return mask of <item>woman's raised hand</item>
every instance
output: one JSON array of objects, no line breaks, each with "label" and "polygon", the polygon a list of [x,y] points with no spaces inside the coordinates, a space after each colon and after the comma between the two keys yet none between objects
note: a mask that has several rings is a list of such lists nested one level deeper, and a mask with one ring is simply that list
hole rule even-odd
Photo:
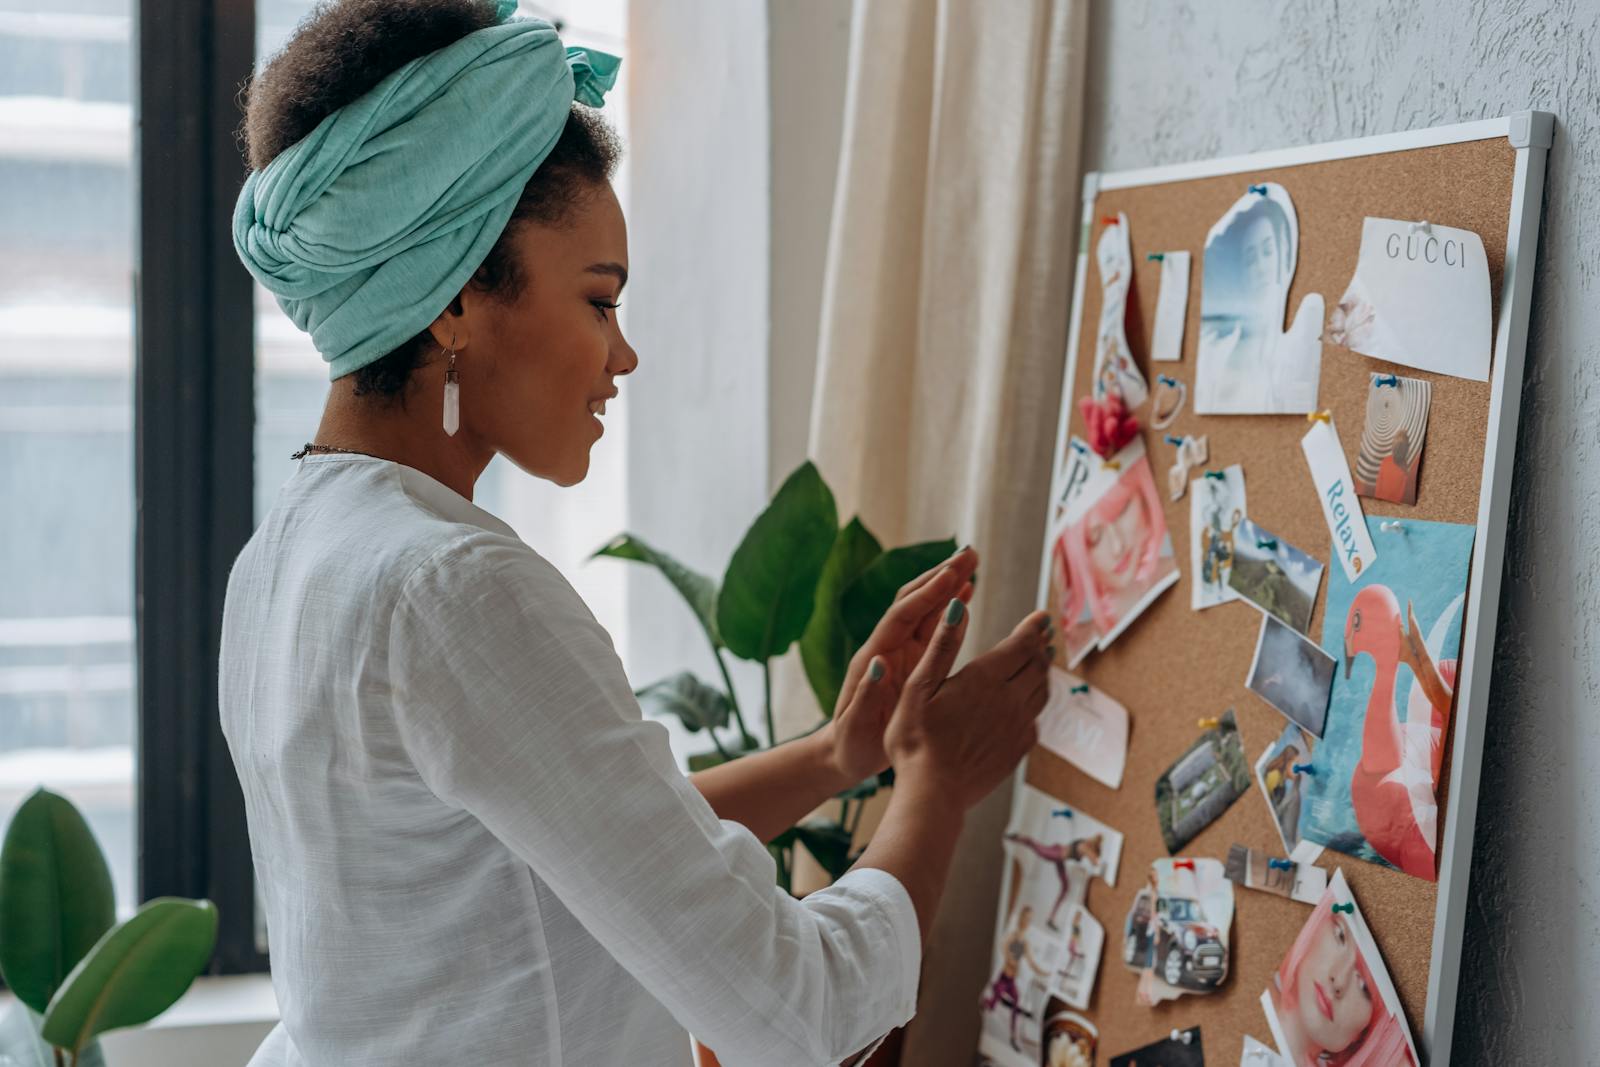
[{"label": "woman's raised hand", "polygon": [[966,603],[973,596],[978,554],[969,546],[902,587],[888,611],[849,664],[829,730],[834,763],[841,775],[852,784],[883,770],[890,763],[884,747],[884,733],[908,675],[919,664],[952,598]]},{"label": "woman's raised hand", "polygon": [[967,623],[965,604],[952,598],[930,637],[922,656],[906,680],[883,740],[899,781],[916,778],[959,801],[962,811],[984,797],[1006,778],[1036,742],[1036,718],[1046,704],[1053,629],[1047,612],[1037,611],[1023,618],[1008,636],[953,676],[949,674],[962,644]]}]

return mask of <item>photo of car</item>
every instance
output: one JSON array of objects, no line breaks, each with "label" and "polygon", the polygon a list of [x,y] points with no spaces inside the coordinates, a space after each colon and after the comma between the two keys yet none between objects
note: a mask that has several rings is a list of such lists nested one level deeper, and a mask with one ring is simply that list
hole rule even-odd
[{"label": "photo of car", "polygon": [[1157,930],[1154,939],[1153,962],[1159,976],[1170,985],[1208,992],[1221,983],[1227,972],[1227,947],[1220,938],[1218,928],[1208,922],[1199,901],[1180,897],[1157,899],[1155,910]]}]

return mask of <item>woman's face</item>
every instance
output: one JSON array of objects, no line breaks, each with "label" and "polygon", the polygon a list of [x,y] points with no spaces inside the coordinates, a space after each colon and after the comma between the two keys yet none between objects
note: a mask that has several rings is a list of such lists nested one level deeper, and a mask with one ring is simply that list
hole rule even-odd
[{"label": "woman's face", "polygon": [[1369,988],[1358,965],[1358,952],[1353,936],[1341,916],[1334,914],[1318,933],[1301,965],[1298,977],[1298,995],[1295,1010],[1304,1033],[1315,1046],[1330,1053],[1344,1051],[1359,1037],[1372,1017],[1374,991]]},{"label": "woman's face", "polygon": [[525,283],[517,301],[502,303],[470,286],[462,292],[463,324],[470,334],[457,348],[462,427],[530,473],[562,485],[573,485],[587,476],[590,450],[603,433],[600,408],[618,392],[614,380],[637,367],[637,356],[622,336],[614,308],[627,278],[628,251],[625,222],[614,191],[606,183],[581,199],[558,226],[524,222],[512,236]]},{"label": "woman's face", "polygon": [[1101,587],[1119,591],[1133,585],[1137,573],[1139,557],[1149,529],[1142,498],[1139,493],[1130,493],[1116,513],[1106,515],[1098,508],[1092,509],[1086,519],[1085,539],[1091,564],[1099,577]]},{"label": "woman's face", "polygon": [[1277,288],[1280,268],[1278,244],[1273,226],[1268,219],[1258,216],[1249,222],[1244,233],[1241,250],[1243,273],[1248,287],[1253,294],[1260,296],[1272,294]]}]

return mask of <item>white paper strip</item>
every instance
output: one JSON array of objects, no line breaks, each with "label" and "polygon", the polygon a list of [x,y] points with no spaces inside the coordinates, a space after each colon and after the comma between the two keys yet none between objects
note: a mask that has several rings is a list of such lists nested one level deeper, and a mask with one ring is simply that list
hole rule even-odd
[{"label": "white paper strip", "polygon": [[1188,251],[1171,251],[1163,254],[1158,302],[1155,314],[1151,358],[1155,361],[1177,361],[1181,359],[1181,348],[1187,311],[1191,257]]},{"label": "white paper strip", "polygon": [[1345,454],[1331,417],[1316,421],[1302,439],[1302,446],[1331,536],[1331,552],[1341,565],[1348,580],[1354,583],[1363,571],[1376,561],[1376,549],[1370,537]]}]

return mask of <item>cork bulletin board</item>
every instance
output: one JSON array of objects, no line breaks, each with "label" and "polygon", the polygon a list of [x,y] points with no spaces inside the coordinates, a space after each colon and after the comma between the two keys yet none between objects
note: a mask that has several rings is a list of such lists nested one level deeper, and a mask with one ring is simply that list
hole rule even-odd
[{"label": "cork bulletin board", "polygon": [[[1151,430],[1149,403],[1136,411],[1157,483],[1164,488],[1173,453],[1163,434],[1208,436],[1210,469],[1243,466],[1250,518],[1334,568],[1329,534],[1299,442],[1308,427],[1304,415],[1196,415],[1193,409],[1206,232],[1251,183],[1280,182],[1293,198],[1301,233],[1287,316],[1311,293],[1321,293],[1331,311],[1355,272],[1364,216],[1430,221],[1479,233],[1487,255],[1493,299],[1493,357],[1487,383],[1429,373],[1323,344],[1318,408],[1331,410],[1352,467],[1364,419],[1369,372],[1401,374],[1434,383],[1416,504],[1409,506],[1362,498],[1367,517],[1432,520],[1476,526],[1461,644],[1461,667],[1439,792],[1439,880],[1431,882],[1329,850],[1317,865],[1343,870],[1387,966],[1424,1062],[1447,1063],[1503,554],[1505,521],[1544,168],[1553,122],[1547,114],[1523,113],[1485,122],[1167,168],[1087,176],[1084,221],[1055,456],[1059,479],[1070,436],[1088,437],[1076,401],[1090,392],[1101,283],[1089,255],[1108,217],[1126,214],[1135,270],[1127,318],[1129,346],[1153,390],[1159,373],[1187,382],[1189,400],[1170,428]],[[1121,963],[1123,922],[1153,860],[1168,856],[1155,813],[1154,782],[1200,736],[1197,719],[1234,711],[1250,764],[1282,732],[1286,720],[1245,686],[1261,614],[1242,599],[1198,612],[1190,608],[1190,498],[1170,501],[1161,493],[1181,577],[1106,649],[1089,654],[1072,672],[1128,707],[1131,723],[1126,770],[1120,788],[1112,790],[1040,746],[1018,776],[1125,834],[1116,887],[1092,881],[1086,905],[1107,931],[1088,1016],[1099,1029],[1099,1063],[1191,1026],[1200,1026],[1207,1064],[1236,1064],[1244,1034],[1274,1044],[1258,998],[1311,911],[1305,904],[1236,886],[1229,975],[1218,991],[1146,1007],[1134,1003],[1138,976]],[[1251,789],[1177,854],[1225,861],[1234,843],[1282,855],[1269,809],[1252,779]],[[1180,362],[1153,363],[1148,359],[1161,267],[1147,252],[1190,251],[1190,293]],[[1323,575],[1308,634],[1320,636],[1331,574]],[[1049,540],[1042,551],[1040,604],[1052,608]]]}]

